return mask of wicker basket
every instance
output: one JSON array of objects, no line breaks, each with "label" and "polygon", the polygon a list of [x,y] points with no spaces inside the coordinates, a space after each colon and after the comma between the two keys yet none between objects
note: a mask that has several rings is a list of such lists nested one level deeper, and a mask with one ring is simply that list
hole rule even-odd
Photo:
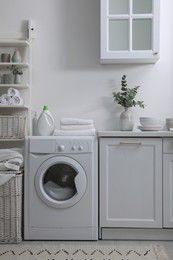
[{"label": "wicker basket", "polygon": [[20,173],[16,174],[8,181],[2,185],[0,187],[0,243],[18,243],[22,241],[22,186],[23,173],[22,175],[20,171]]},{"label": "wicker basket", "polygon": [[20,116],[0,116],[0,139],[23,139],[25,135],[26,117]]}]

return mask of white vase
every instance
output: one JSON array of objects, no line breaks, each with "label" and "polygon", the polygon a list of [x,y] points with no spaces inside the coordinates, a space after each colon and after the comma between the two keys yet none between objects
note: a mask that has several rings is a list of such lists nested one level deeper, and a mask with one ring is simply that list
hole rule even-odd
[{"label": "white vase", "polygon": [[120,115],[120,130],[125,131],[132,131],[134,126],[134,119],[133,114],[129,108],[125,108],[125,112],[124,110]]},{"label": "white vase", "polygon": [[13,55],[12,58],[12,62],[21,62],[22,61],[21,56],[18,50],[15,50]]},{"label": "white vase", "polygon": [[14,80],[14,84],[21,84],[21,75],[17,74],[16,73]]}]

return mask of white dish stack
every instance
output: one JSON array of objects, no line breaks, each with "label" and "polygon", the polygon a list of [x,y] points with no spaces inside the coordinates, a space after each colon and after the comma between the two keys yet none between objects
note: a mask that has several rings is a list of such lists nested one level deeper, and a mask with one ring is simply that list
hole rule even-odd
[{"label": "white dish stack", "polygon": [[138,126],[139,129],[143,131],[158,131],[163,129],[163,125],[161,121],[161,119],[153,117],[140,117],[139,119],[141,126]]},{"label": "white dish stack", "polygon": [[173,118],[166,118],[166,126],[167,130],[172,131],[173,131]]}]

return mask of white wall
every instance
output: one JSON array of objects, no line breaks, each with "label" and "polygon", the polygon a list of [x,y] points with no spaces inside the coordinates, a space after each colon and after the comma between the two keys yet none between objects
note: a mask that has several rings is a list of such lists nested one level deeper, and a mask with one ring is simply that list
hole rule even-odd
[{"label": "white wall", "polygon": [[128,86],[141,85],[137,98],[145,101],[146,107],[144,110],[139,108],[133,108],[137,126],[139,116],[160,116],[163,120],[167,117],[173,117],[173,11],[173,0],[160,0],[161,4],[160,45],[160,60],[154,65],[101,65],[99,61],[99,0],[4,0],[0,0],[0,32],[14,32],[22,30],[22,21],[31,19],[35,22],[36,38],[33,42],[33,75],[32,98],[31,102],[33,110],[41,112],[43,105],[48,105],[55,119],[58,128],[60,117],[73,117],[90,118],[94,119],[96,128],[100,130],[109,130],[118,129],[118,117],[123,108],[113,103],[112,92],[120,86],[121,78],[123,74],[127,75]]}]

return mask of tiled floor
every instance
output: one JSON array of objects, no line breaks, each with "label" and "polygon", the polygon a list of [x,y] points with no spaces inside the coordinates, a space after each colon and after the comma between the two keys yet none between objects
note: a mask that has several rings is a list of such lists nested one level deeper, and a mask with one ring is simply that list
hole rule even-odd
[{"label": "tiled floor", "polygon": [[[148,245],[146,244],[156,243],[156,244],[158,243],[164,246],[165,246],[167,253],[168,257],[169,255],[169,260],[173,260],[173,241],[140,241],[137,243],[141,244],[145,244]],[[127,242],[128,241],[124,242],[124,243],[128,244],[127,243],[131,244],[136,243],[136,241],[129,241]],[[122,240],[121,243],[123,244]]]},{"label": "tiled floor", "polygon": [[169,260],[173,260],[173,241],[141,241],[137,243],[141,243],[144,244],[142,243],[146,244],[149,243],[147,244],[153,243],[157,243],[155,244],[159,243],[166,247],[167,253],[169,257]]},{"label": "tiled floor", "polygon": [[168,252],[168,254],[170,258],[170,260],[173,260],[173,241],[165,241],[167,242],[162,242],[164,246],[165,245]]},{"label": "tiled floor", "polygon": [[[165,246],[167,253],[168,257],[169,255],[169,260],[173,260],[173,241],[141,241],[137,243],[147,244],[154,243],[157,243],[155,244],[159,243],[164,246]],[[129,243],[131,243],[130,241]]]}]

